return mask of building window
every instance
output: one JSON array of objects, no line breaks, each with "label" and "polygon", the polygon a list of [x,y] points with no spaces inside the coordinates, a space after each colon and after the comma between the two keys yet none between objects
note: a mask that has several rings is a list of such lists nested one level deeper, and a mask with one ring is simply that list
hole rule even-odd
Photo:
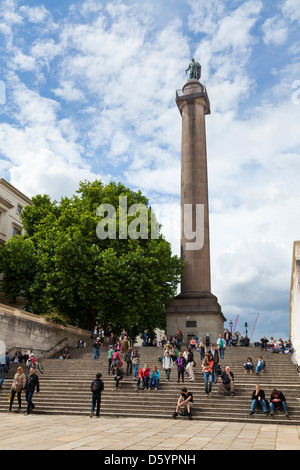
[{"label": "building window", "polygon": [[13,236],[21,234],[21,229],[16,227],[17,226],[13,226],[13,232],[12,236]]},{"label": "building window", "polygon": [[22,211],[23,207],[22,206],[18,204],[17,209],[17,214],[20,215]]},{"label": "building window", "polygon": [[186,321],[186,328],[196,328],[197,326],[197,321]]}]

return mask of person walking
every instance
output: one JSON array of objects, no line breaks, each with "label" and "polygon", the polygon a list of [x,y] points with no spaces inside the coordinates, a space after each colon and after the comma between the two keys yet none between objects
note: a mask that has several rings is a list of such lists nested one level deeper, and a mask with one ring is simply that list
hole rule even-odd
[{"label": "person walking", "polygon": [[194,364],[194,354],[190,348],[188,353],[187,360],[186,370],[188,373],[189,377],[191,381],[195,381],[194,370],[193,372]]},{"label": "person walking", "polygon": [[207,353],[206,352],[202,365],[202,369],[204,380],[206,397],[209,398],[211,395],[212,386],[213,378],[213,360],[212,356]]},{"label": "person walking", "polygon": [[162,361],[162,365],[164,369],[166,374],[166,379],[168,383],[170,379],[170,375],[173,364],[173,361],[168,351],[164,357],[163,355]]},{"label": "person walking", "polygon": [[23,368],[19,366],[13,380],[11,388],[11,395],[9,408],[9,412],[11,411],[15,396],[17,393],[18,402],[19,406],[18,411],[20,411],[21,407],[21,394],[23,389],[24,389],[26,381],[26,377],[24,373]]},{"label": "person walking", "polygon": [[116,343],[116,339],[113,332],[111,332],[111,334],[109,338],[109,346],[112,346],[114,350]]},{"label": "person walking", "polygon": [[216,383],[217,383],[218,379],[218,366],[220,365],[219,354],[217,349],[216,349],[214,344],[212,344],[209,353],[213,358],[213,382]]},{"label": "person walking", "polygon": [[8,351],[6,351],[5,355],[4,355],[0,358],[1,362],[0,367],[0,389],[2,389],[3,383],[6,375],[9,371],[10,366],[9,365],[9,358]]},{"label": "person walking", "polygon": [[98,360],[100,356],[100,348],[101,346],[100,337],[97,337],[93,344],[94,350],[94,360]]},{"label": "person walking", "polygon": [[182,378],[182,382],[184,382],[184,374],[185,370],[186,362],[185,358],[184,358],[182,353],[180,352],[176,362],[177,369],[178,375],[178,383],[180,383],[180,377]]},{"label": "person walking", "polygon": [[205,347],[204,342],[202,339],[199,344],[200,358],[201,361],[203,361],[205,357]]},{"label": "person walking", "polygon": [[95,408],[96,408],[96,417],[99,418],[100,416],[101,396],[102,391],[103,392],[104,388],[104,384],[102,378],[101,380],[102,375],[101,373],[97,373],[95,378],[92,382],[90,388],[91,388],[92,396],[92,404],[91,408],[90,417],[91,419],[93,417]]},{"label": "person walking", "polygon": [[209,333],[206,333],[205,342],[206,349],[208,350],[208,349],[210,345],[210,337]]},{"label": "person walking", "polygon": [[95,325],[91,333],[91,339],[92,337],[93,341],[97,341],[96,340],[98,336],[98,333],[99,329],[97,325]]},{"label": "person walking", "polygon": [[112,361],[112,357],[114,353],[114,350],[112,346],[109,346],[108,353],[108,373],[110,376]]},{"label": "person walking", "polygon": [[39,385],[39,380],[38,376],[35,372],[35,371],[34,367],[30,369],[30,373],[28,376],[26,380],[25,387],[27,406],[27,410],[24,415],[29,415],[30,411],[35,408],[35,406],[32,400],[35,390],[36,389],[38,395],[40,390]]},{"label": "person walking", "polygon": [[148,334],[146,333],[148,333],[147,330],[144,330],[144,331],[141,336],[142,341],[143,339],[142,346],[142,347],[146,347],[147,345]]},{"label": "person walking", "polygon": [[122,340],[121,343],[121,355],[123,360],[125,361],[125,357],[129,347],[129,343],[126,335]]},{"label": "person walking", "polygon": [[131,375],[132,373],[132,356],[133,352],[132,351],[132,347],[129,347],[125,355],[125,361],[127,365],[126,374],[127,375]]},{"label": "person walking", "polygon": [[135,350],[132,355],[133,374],[133,379],[136,379],[137,377],[137,372],[139,367],[140,361],[140,355],[138,351],[139,350]]},{"label": "person walking", "polygon": [[220,334],[218,339],[217,342],[217,343],[219,350],[220,359],[222,360],[224,359],[224,355],[226,344],[225,339],[224,339],[222,334]]}]

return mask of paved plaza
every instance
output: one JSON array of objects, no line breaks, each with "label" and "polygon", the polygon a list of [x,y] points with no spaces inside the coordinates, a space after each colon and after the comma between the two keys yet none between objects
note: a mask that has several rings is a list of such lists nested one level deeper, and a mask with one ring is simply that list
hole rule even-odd
[{"label": "paved plaza", "polygon": [[89,416],[43,415],[34,414],[27,416],[13,412],[0,414],[0,450],[96,450],[115,451],[119,450],[128,451],[140,450],[149,451],[167,451],[231,450],[300,450],[300,426],[278,425],[271,424],[239,423],[204,421],[190,421],[180,418],[176,420],[172,419],[98,418],[91,418]]}]

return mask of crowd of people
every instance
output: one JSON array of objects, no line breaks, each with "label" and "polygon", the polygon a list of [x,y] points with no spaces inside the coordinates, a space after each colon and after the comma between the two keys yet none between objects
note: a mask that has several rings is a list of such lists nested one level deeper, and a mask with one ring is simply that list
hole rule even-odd
[{"label": "crowd of people", "polygon": [[[152,365],[142,362],[140,348],[130,346],[125,327],[117,337],[112,332],[108,339],[107,366],[107,373],[112,376],[115,383],[114,389],[118,390],[125,375],[131,376],[136,383],[136,390],[150,391],[151,389],[158,390],[162,374],[164,374],[167,384],[170,380],[171,374],[175,374],[178,385],[186,381],[196,382],[194,370],[199,357],[204,387],[205,396],[210,399],[213,385],[219,383],[219,392],[227,396],[235,396],[234,374],[228,364],[222,369],[221,365],[224,360],[227,347],[235,346],[232,334],[227,330],[219,336],[215,344],[211,344],[210,336],[207,332],[204,338],[193,336],[185,347],[182,332],[178,329],[175,334],[168,340],[164,337],[156,344],[163,350],[158,358],[160,366]],[[9,412],[11,411],[16,395],[20,411],[21,407],[21,394],[24,389],[27,404],[26,415],[30,413],[35,406],[32,400],[35,389],[39,394],[39,382],[34,355],[31,350],[18,348],[10,358],[8,352],[4,355],[0,365],[0,390],[11,363],[25,364],[29,372],[27,378],[21,365],[17,369],[11,388],[9,400]],[[286,400],[282,391],[274,389],[268,402],[261,387],[258,384],[252,394],[251,401],[250,415],[254,414],[257,406],[261,406],[265,415],[274,414],[280,409],[288,414]],[[193,404],[193,393],[183,385],[173,416],[185,415],[191,418],[191,411]],[[91,418],[95,412],[97,418],[100,414],[101,395],[104,389],[102,374],[98,373],[91,385],[92,399]],[[259,349],[280,352],[292,352],[292,346],[290,341],[275,340],[272,336],[269,341],[265,336],[259,342]],[[249,355],[243,364],[244,372],[258,375],[265,372],[265,362],[260,354],[254,361]],[[93,352],[95,361],[100,358],[100,352],[104,345],[104,328],[95,327],[90,335],[93,340]],[[61,358],[70,359],[70,353],[66,346],[61,353]],[[143,349],[147,344],[147,329],[141,336]],[[81,338],[76,346],[79,348],[87,346]]]},{"label": "crowd of people", "polygon": [[[210,337],[208,332],[204,338],[195,336],[190,339],[188,346],[187,345],[181,353],[182,339],[182,334],[178,329],[176,333],[168,342],[164,338],[160,345],[164,352],[161,361],[163,365],[167,360],[168,364],[172,361],[168,368],[167,382],[169,380],[172,367],[177,365],[178,380],[184,382],[184,377],[187,376],[191,382],[195,381],[195,377],[193,369],[196,365],[195,356],[195,352],[199,353],[206,398],[211,398],[213,384],[219,383],[219,391],[226,396],[235,396],[234,374],[228,364],[222,371],[221,362],[224,360],[226,347],[235,346],[238,344],[238,337],[234,339],[236,344],[233,343],[233,335],[227,330],[222,334],[219,335],[215,345],[210,343]],[[280,409],[287,415],[288,413],[286,400],[282,392],[274,389],[270,398],[270,402],[264,398],[261,398],[264,393],[258,384],[252,396],[250,415],[254,413],[257,405],[261,406],[266,415],[272,415]],[[272,336],[269,340],[264,336],[259,343],[259,347],[264,350],[269,350],[273,352],[284,352],[288,353],[292,352],[292,345],[289,340],[285,341],[280,340],[276,341]],[[245,374],[254,372],[257,375],[264,373],[265,367],[265,362],[260,354],[254,362],[251,357],[247,358],[243,365]],[[185,414],[191,418],[191,404],[187,405],[192,399],[192,393],[183,387],[177,405],[176,410],[173,415],[175,418],[180,412],[180,408],[185,405]],[[249,346],[249,341],[245,341],[246,338],[240,338],[240,346]]]}]

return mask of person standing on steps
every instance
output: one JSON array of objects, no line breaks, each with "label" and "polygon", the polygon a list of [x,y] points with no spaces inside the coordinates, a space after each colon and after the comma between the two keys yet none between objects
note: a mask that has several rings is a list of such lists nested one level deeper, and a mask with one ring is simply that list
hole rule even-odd
[{"label": "person standing on steps", "polygon": [[217,343],[219,350],[220,359],[222,360],[224,359],[224,355],[226,344],[225,339],[224,339],[222,334],[220,334],[218,339],[217,342]]},{"label": "person standing on steps", "polygon": [[204,379],[205,389],[205,394],[208,399],[211,395],[212,386],[213,380],[213,359],[211,355],[207,353],[205,353],[205,357],[202,363],[202,371]]},{"label": "person standing on steps", "polygon": [[217,383],[218,377],[218,367],[220,363],[218,350],[216,349],[214,344],[212,344],[209,353],[213,358],[213,382],[216,383]]},{"label": "person standing on steps", "polygon": [[104,388],[104,384],[101,378],[102,377],[102,373],[97,373],[96,376],[95,380],[93,380],[91,384],[92,400],[92,405],[90,415],[91,419],[93,417],[95,408],[96,408],[96,417],[99,418],[100,416],[101,396],[102,391],[103,392]]},{"label": "person standing on steps", "polygon": [[162,361],[162,365],[166,373],[166,379],[168,383],[170,379],[170,375],[173,364],[173,361],[168,351],[164,357],[163,355]]},{"label": "person standing on steps", "polygon": [[24,389],[26,381],[26,377],[21,366],[19,366],[13,380],[11,388],[11,397],[10,402],[9,411],[11,411],[15,396],[17,393],[18,402],[19,406],[18,411],[20,411],[21,407],[21,394],[23,389]]},{"label": "person standing on steps", "polygon": [[125,355],[125,361],[127,365],[126,375],[131,375],[132,373],[132,353],[133,355],[132,347],[129,346],[129,347]]},{"label": "person standing on steps", "polygon": [[207,351],[210,346],[210,338],[209,333],[206,333],[205,342],[206,350],[207,348]]},{"label": "person standing on steps", "polygon": [[30,373],[26,380],[25,386],[26,396],[27,406],[27,410],[24,415],[29,415],[30,411],[36,407],[32,401],[32,399],[36,388],[36,390],[38,395],[40,390],[39,385],[39,380],[38,376],[35,372],[35,368],[30,368]]},{"label": "person standing on steps", "polygon": [[94,359],[97,360],[99,359],[100,355],[100,348],[101,346],[100,337],[96,337],[98,338],[95,340],[93,344],[94,350]]},{"label": "person standing on steps", "polygon": [[127,337],[128,336],[124,336],[124,337],[121,341],[121,354],[123,361],[125,361],[125,357],[129,347],[129,343]]},{"label": "person standing on steps", "polygon": [[140,355],[138,351],[139,350],[135,350],[132,354],[132,358],[133,372],[133,379],[136,379],[137,377],[137,373],[139,368],[140,360]]},{"label": "person standing on steps", "polygon": [[4,354],[6,355],[1,356],[0,361],[1,359],[0,370],[0,389],[2,389],[2,386],[6,375],[9,371],[9,364],[10,360],[9,358],[8,351]]},{"label": "person standing on steps", "polygon": [[108,353],[108,374],[110,375],[112,363],[112,357],[114,353],[114,351],[113,346],[109,346]]},{"label": "person standing on steps", "polygon": [[191,381],[195,381],[194,370],[193,372],[194,362],[194,354],[190,347],[187,358],[186,372],[187,370],[189,377]]},{"label": "person standing on steps", "polygon": [[180,377],[182,378],[182,382],[184,382],[184,375],[185,371],[186,361],[182,353],[180,352],[176,362],[178,375],[178,383],[180,383]]}]

